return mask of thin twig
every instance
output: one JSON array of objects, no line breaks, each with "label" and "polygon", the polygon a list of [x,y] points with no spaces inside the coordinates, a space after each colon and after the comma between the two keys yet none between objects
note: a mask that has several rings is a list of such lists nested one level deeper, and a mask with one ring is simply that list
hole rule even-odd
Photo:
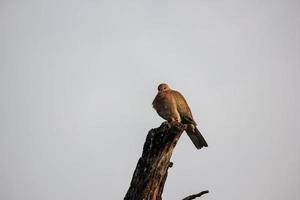
[{"label": "thin twig", "polygon": [[198,197],[200,197],[205,194],[210,192],[207,190],[205,191],[203,191],[197,194],[191,195],[183,199],[184,200],[190,200],[194,199]]}]

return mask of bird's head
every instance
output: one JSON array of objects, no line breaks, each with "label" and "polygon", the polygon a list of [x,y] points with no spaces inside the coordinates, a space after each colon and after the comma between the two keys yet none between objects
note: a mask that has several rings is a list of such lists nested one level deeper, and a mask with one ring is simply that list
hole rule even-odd
[{"label": "bird's head", "polygon": [[167,91],[170,90],[169,86],[165,83],[163,83],[158,86],[158,91],[161,92]]}]

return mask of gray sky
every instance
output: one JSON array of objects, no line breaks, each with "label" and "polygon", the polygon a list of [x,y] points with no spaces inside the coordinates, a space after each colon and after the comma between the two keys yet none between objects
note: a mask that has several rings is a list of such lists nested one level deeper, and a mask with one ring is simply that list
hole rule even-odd
[{"label": "gray sky", "polygon": [[4,200],[80,200],[122,199],[127,190],[148,130],[159,125],[162,121],[151,107],[158,83],[165,82],[185,95],[201,131],[209,144],[209,148],[197,151],[186,135],[181,137],[171,160],[176,164],[170,171],[164,193],[164,200],[177,199],[207,189],[212,192],[201,199],[246,200],[258,199],[265,200],[298,200],[300,195],[300,126],[299,119],[300,83],[299,79],[300,55],[300,1],[213,1],[73,1],[69,0],[37,1],[0,0],[0,197]]}]

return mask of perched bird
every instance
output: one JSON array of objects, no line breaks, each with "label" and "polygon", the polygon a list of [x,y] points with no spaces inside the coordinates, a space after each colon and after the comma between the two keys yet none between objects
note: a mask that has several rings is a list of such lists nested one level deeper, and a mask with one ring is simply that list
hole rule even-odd
[{"label": "perched bird", "polygon": [[158,93],[152,103],[153,107],[161,117],[169,122],[176,121],[187,125],[186,131],[188,135],[198,150],[204,147],[208,147],[207,143],[204,138],[200,132],[196,127],[197,125],[193,118],[191,111],[185,99],[182,94],[177,91],[172,90],[167,84],[163,83],[158,86]]}]

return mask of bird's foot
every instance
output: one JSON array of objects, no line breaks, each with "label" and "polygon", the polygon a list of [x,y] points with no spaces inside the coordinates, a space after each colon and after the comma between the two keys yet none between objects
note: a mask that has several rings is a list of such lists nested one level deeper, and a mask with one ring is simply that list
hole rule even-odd
[{"label": "bird's foot", "polygon": [[177,127],[180,123],[174,120],[170,121],[166,121],[162,123],[162,125],[167,127],[170,128],[177,125]]},{"label": "bird's foot", "polygon": [[176,127],[181,129],[185,129],[184,130],[188,128],[188,125],[184,124],[181,123],[175,120],[171,120],[173,121],[166,121],[162,123],[162,126],[166,127],[168,129]]},{"label": "bird's foot", "polygon": [[187,124],[182,124],[182,125],[185,131],[188,127],[188,125]]},{"label": "bird's foot", "polygon": [[180,122],[176,120],[172,120],[169,124],[172,126],[176,126],[177,124],[177,127],[180,123]]}]

